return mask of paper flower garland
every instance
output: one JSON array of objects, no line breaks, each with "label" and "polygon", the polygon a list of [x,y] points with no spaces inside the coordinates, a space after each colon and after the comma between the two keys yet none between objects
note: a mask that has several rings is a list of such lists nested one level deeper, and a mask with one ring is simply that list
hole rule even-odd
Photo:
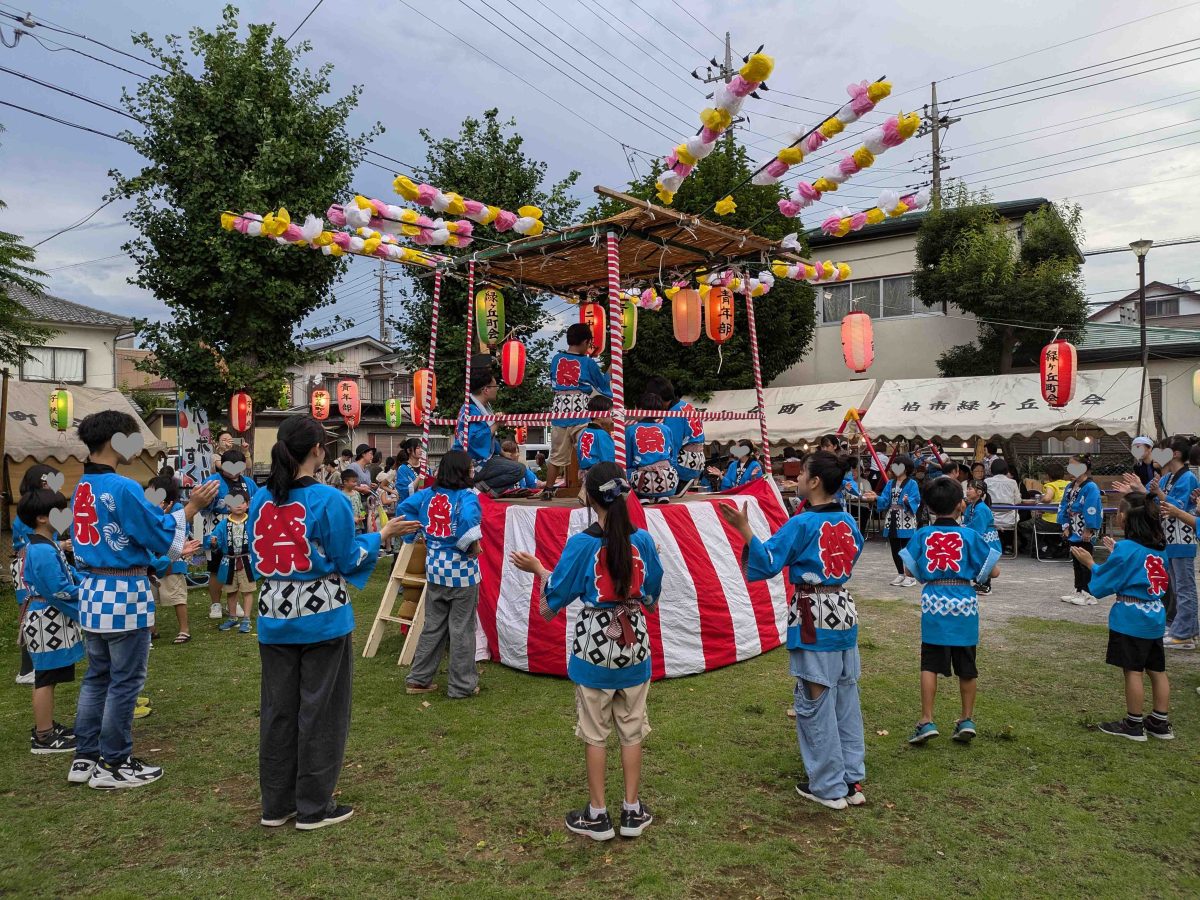
[{"label": "paper flower garland", "polygon": [[426,268],[433,268],[447,257],[400,246],[393,235],[378,235],[366,238],[345,232],[323,230],[321,218],[308,215],[301,227],[293,223],[287,210],[282,208],[264,216],[249,211],[240,215],[229,212],[221,213],[221,228],[251,236],[259,236],[274,239],[277,243],[304,246],[334,257],[347,253],[406,263]]},{"label": "paper flower garland", "polygon": [[418,245],[446,245],[456,247],[466,247],[471,243],[474,224],[469,221],[431,219],[411,209],[389,204],[357,195],[351,205],[332,204],[325,213],[331,224],[349,227],[363,236],[364,229],[404,236]]},{"label": "paper flower garland", "polygon": [[639,292],[635,290],[618,292],[620,299],[624,302],[630,303],[639,308],[654,311],[660,310],[663,304],[663,298],[657,294],[653,288],[647,288]]},{"label": "paper flower garland", "polygon": [[774,159],[752,177],[751,183],[757,185],[775,184],[786,174],[790,167],[799,164],[807,153],[811,153],[825,142],[830,135],[838,133],[848,124],[855,122],[863,115],[873,110],[879,101],[890,95],[892,85],[884,80],[871,83],[864,81],[856,84],[852,83],[845,88],[852,99],[810,134],[798,136],[790,145],[780,150]]},{"label": "paper flower garland", "polygon": [[675,147],[665,159],[666,169],[659,177],[657,184],[657,197],[665,205],[670,205],[681,184],[692,172],[696,164],[711,153],[717,140],[730,126],[741,109],[746,97],[758,88],[772,74],[774,63],[773,58],[760,52],[749,56],[737,74],[726,84],[719,84],[713,96],[713,106],[700,111],[701,128],[698,134]]},{"label": "paper flower garland", "polygon": [[778,208],[783,215],[789,218],[797,218],[802,210],[821,198],[824,192],[834,191],[854,174],[872,165],[876,157],[892,147],[899,146],[912,136],[920,126],[920,116],[916,113],[902,113],[890,118],[866,133],[863,144],[851,153],[846,154],[838,162],[827,167],[814,182],[798,182],[789,197],[778,201]]},{"label": "paper flower garland", "polygon": [[393,189],[405,199],[418,205],[431,208],[440,213],[466,217],[476,223],[492,225],[499,233],[511,230],[526,236],[536,236],[543,232],[542,212],[538,207],[529,205],[520,207],[515,213],[474,200],[464,198],[454,192],[444,192],[437,188],[424,183],[418,185],[406,176],[397,176],[393,182]]},{"label": "paper flower garland", "polygon": [[851,276],[851,267],[844,263],[837,263],[828,260],[814,264],[800,263],[789,263],[781,261],[772,262],[771,270],[776,277],[802,281],[812,284],[828,282],[836,282],[848,280]]},{"label": "paper flower garland", "polygon": [[887,190],[882,192],[877,205],[865,211],[853,212],[844,207],[824,220],[820,227],[825,234],[835,237],[842,237],[849,233],[861,230],[864,226],[882,223],[887,217],[897,217],[907,212],[921,209],[928,205],[930,198],[929,190],[923,187],[919,192],[902,196],[897,191]]}]

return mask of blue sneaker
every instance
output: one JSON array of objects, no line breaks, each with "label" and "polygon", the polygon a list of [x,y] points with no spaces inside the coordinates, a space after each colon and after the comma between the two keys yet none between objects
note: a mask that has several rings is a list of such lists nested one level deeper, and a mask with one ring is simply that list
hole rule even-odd
[{"label": "blue sneaker", "polygon": [[915,729],[908,739],[909,743],[915,745],[923,744],[930,739],[940,734],[934,722],[930,721],[925,723],[916,725]]},{"label": "blue sneaker", "polygon": [[235,617],[227,617],[218,627],[219,631],[225,632],[239,625],[239,620]]},{"label": "blue sneaker", "polygon": [[251,624],[250,619],[247,617],[241,620],[239,627],[239,632],[243,634],[251,633]]},{"label": "blue sneaker", "polygon": [[968,743],[975,738],[977,733],[974,723],[970,718],[958,721],[955,725],[952,740],[961,743]]}]

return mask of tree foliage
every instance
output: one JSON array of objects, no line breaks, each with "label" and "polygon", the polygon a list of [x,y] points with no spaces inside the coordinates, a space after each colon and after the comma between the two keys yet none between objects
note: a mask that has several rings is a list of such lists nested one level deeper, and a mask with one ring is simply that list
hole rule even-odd
[{"label": "tree foliage", "polygon": [[[517,133],[515,120],[501,120],[498,109],[489,109],[479,118],[465,118],[456,137],[435,138],[423,128],[420,133],[426,144],[426,161],[416,175],[431,184],[511,210],[530,203],[542,209],[544,220],[551,226],[569,224],[580,204],[571,194],[580,173],[572,172],[555,184],[546,184],[547,164],[526,155],[523,138]],[[502,388],[499,405],[505,412],[540,411],[549,409],[550,395],[547,373],[552,341],[532,338],[550,322],[539,294],[498,285],[505,297],[506,328],[517,329],[528,350],[525,379],[518,388]],[[466,316],[468,298],[465,277],[445,277],[439,303],[438,351],[435,364],[441,413],[455,416],[464,397]],[[412,365],[424,365],[428,354],[434,278],[424,275],[413,279],[411,291],[402,300],[404,317],[393,320],[402,351]],[[477,226],[483,238],[496,234],[488,226]],[[482,277],[476,284],[476,292],[484,287]]]},{"label": "tree foliage", "polygon": [[244,40],[239,37],[236,9],[228,5],[216,30],[191,29],[187,52],[178,36],[167,36],[161,44],[143,32],[133,38],[165,70],[148,77],[123,103],[144,125],[143,133],[124,135],[148,162],[134,175],[112,171],[114,196],[133,199],[135,205],[126,217],[141,235],[124,245],[138,267],[133,283],[154,293],[171,311],[167,322],[137,322],[144,344],[153,351],[154,367],[212,413],[224,407],[232,391],[245,388],[263,408],[277,401],[288,368],[308,358],[301,342],[328,334],[340,324],[296,334],[303,318],[332,301],[331,289],[347,262],[219,229],[221,212],[268,211],[283,205],[297,214],[322,212],[332,201],[346,198],[353,173],[368,141],[381,129],[351,137],[345,125],[360,96],[360,87],[341,98],[330,98],[329,64],[311,72],[298,63],[310,46],[304,41],[290,48],[270,25],[249,25]]},{"label": "tree foliage", "polygon": [[972,194],[962,188],[952,191],[941,209],[932,211],[922,223],[917,238],[914,292],[927,307],[946,303],[979,319],[976,342],[951,348],[938,359],[938,367],[944,377],[1007,373],[1015,366],[1033,365],[1050,335],[1048,328],[1062,327],[1062,337],[1073,341],[1081,332],[1088,315],[1080,271],[1081,212],[1077,206],[1046,205],[1026,215],[1016,235],[985,194]]},{"label": "tree foliage", "polygon": [[[685,347],[674,339],[669,300],[659,312],[640,311],[637,345],[625,358],[626,396],[635,403],[647,378],[658,373],[671,379],[679,393],[704,398],[715,390],[748,388],[754,384],[743,296],[738,295],[734,335],[719,351],[704,337],[692,347]],[[785,193],[779,185],[758,186],[746,185],[735,192],[736,210],[725,217],[714,214],[713,203],[750,176],[753,168],[745,148],[728,138],[718,141],[712,153],[698,164],[676,194],[671,208],[734,227],[748,229],[766,237],[781,238],[795,226],[779,214],[776,203]],[[802,358],[812,342],[815,321],[814,292],[808,285],[779,278],[770,293],[754,300],[763,380],[766,384]],[[631,183],[626,191],[635,197],[655,201],[655,182],[662,169],[655,167],[650,174]],[[614,201],[601,203],[594,212],[608,216],[624,210],[624,205]],[[769,259],[746,270],[751,275],[769,267]],[[669,286],[670,273],[663,272],[664,286]]]}]

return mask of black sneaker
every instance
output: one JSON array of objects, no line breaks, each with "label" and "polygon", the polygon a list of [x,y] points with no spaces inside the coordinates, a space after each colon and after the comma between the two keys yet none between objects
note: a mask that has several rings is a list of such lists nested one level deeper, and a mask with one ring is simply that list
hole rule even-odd
[{"label": "black sneaker", "polygon": [[653,817],[649,810],[643,804],[639,803],[639,809],[632,811],[622,808],[620,820],[620,833],[622,837],[638,837],[653,822]]},{"label": "black sneaker", "polygon": [[1175,736],[1172,726],[1168,720],[1157,719],[1153,716],[1145,717],[1144,724],[1144,729],[1147,735],[1154,737],[1161,740],[1173,740]]},{"label": "black sneaker", "polygon": [[1103,733],[1139,742],[1145,742],[1147,739],[1144,728],[1142,723],[1133,723],[1127,718],[1123,718],[1117,721],[1104,723],[1097,726],[1099,731]]},{"label": "black sneaker", "polygon": [[38,737],[36,727],[31,729],[31,738],[30,753],[40,755],[75,751],[76,743],[75,736],[58,723],[54,724],[44,739]]},{"label": "black sneaker", "polygon": [[296,826],[297,830],[314,830],[345,821],[352,817],[354,812],[353,808],[347,805],[338,805],[321,816],[314,819],[297,819]]},{"label": "black sneaker", "polygon": [[597,841],[606,841],[616,836],[608,811],[593,816],[589,805],[580,810],[574,811],[567,814],[565,821],[566,826],[571,832],[587,836]]},{"label": "black sneaker", "polygon": [[98,763],[88,782],[89,787],[100,790],[112,790],[141,787],[162,778],[163,768],[149,765],[134,757],[130,757],[122,763],[115,765],[110,764],[103,760]]}]

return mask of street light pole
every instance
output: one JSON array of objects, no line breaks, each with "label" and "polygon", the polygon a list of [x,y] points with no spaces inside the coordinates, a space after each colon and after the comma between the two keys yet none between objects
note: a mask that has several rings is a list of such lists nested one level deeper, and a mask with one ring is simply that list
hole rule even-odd
[{"label": "street light pole", "polygon": [[[1148,349],[1146,328],[1145,259],[1153,243],[1152,240],[1142,239],[1130,243],[1130,247],[1138,258],[1139,274],[1139,322],[1142,375],[1141,392],[1139,398],[1139,411],[1136,429],[1141,431],[1148,374]],[[1155,434],[1157,438],[1157,423],[1155,423]]]}]

